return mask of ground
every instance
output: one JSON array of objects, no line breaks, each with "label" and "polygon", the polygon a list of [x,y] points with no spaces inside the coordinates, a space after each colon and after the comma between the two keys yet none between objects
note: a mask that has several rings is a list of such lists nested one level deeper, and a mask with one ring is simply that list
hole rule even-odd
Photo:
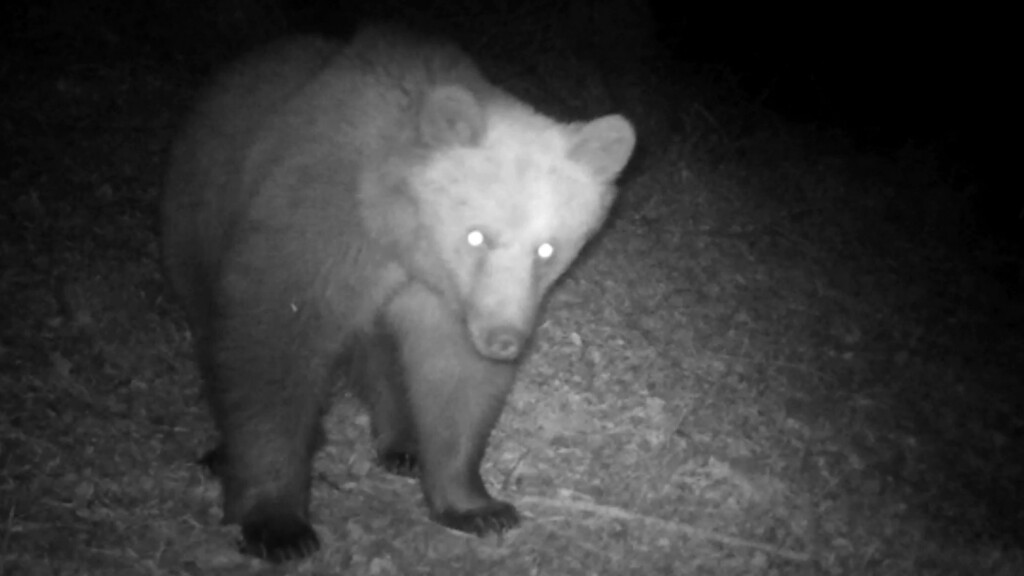
[{"label": "ground", "polygon": [[[1024,310],[1019,281],[998,272],[1019,263],[967,231],[949,188],[920,149],[885,158],[865,155],[767,120],[756,132],[670,131],[629,170],[613,221],[553,294],[534,346],[488,453],[484,474],[496,495],[518,503],[527,520],[503,539],[478,540],[445,530],[427,521],[418,486],[372,467],[366,414],[345,396],[328,416],[329,444],[317,460],[312,509],[325,548],[311,560],[274,569],[236,553],[237,529],[219,526],[219,486],[194,461],[215,442],[181,314],[159,273],[155,221],[162,157],[178,116],[199,85],[196,75],[143,55],[121,60],[83,56],[71,64],[9,66],[2,72],[20,87],[3,100],[0,259],[0,574],[231,574],[252,573],[647,575],[654,574],[1024,574],[1021,482],[1024,478],[1024,421],[1019,393]],[[672,101],[691,128],[713,114],[698,104]]]}]

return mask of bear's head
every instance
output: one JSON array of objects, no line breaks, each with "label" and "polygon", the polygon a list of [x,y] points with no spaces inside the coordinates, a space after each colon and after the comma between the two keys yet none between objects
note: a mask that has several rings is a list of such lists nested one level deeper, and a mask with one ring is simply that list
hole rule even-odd
[{"label": "bear's head", "polygon": [[534,328],[537,311],[546,291],[575,258],[580,249],[604,221],[617,191],[613,182],[628,161],[635,145],[635,130],[623,116],[609,115],[586,123],[560,124],[507,97],[484,103],[465,88],[444,85],[427,94],[419,112],[419,140],[428,152],[406,181],[419,228],[417,240],[431,257],[420,261],[442,269],[426,271],[465,320],[468,337],[481,356],[507,362],[518,358]]}]

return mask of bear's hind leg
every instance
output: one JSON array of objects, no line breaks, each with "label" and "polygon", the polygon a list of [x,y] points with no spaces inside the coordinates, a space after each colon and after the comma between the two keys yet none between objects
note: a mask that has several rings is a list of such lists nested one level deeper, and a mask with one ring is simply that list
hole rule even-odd
[{"label": "bear's hind leg", "polygon": [[416,436],[403,383],[404,377],[396,340],[386,329],[381,321],[371,334],[362,336],[352,350],[351,383],[368,406],[371,413],[372,431],[379,464],[389,472],[408,477],[419,477]]}]

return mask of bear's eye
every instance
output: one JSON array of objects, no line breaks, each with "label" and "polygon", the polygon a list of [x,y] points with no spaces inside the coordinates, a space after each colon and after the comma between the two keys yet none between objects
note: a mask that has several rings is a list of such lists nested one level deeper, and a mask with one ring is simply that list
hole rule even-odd
[{"label": "bear's eye", "polygon": [[486,238],[484,234],[479,230],[472,230],[466,235],[466,240],[469,245],[473,247],[483,247],[486,243]]},{"label": "bear's eye", "polygon": [[553,257],[555,251],[553,245],[549,243],[544,243],[537,247],[537,256],[542,260],[547,260]]}]

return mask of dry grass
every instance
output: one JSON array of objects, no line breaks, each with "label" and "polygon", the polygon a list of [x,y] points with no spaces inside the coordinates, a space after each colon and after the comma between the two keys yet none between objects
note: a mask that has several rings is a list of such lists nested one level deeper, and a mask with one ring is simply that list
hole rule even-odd
[{"label": "dry grass", "polygon": [[536,344],[490,450],[485,475],[497,492],[517,502],[529,520],[501,541],[471,539],[427,522],[417,486],[372,468],[365,414],[345,398],[329,416],[330,445],[318,459],[314,518],[325,547],[314,559],[277,570],[236,554],[234,529],[218,527],[218,487],[192,463],[213,441],[182,324],[157,271],[153,211],[161,159],[173,117],[195,82],[140,59],[120,64],[90,62],[57,71],[11,67],[5,73],[23,89],[3,103],[4,164],[0,292],[0,574],[228,574],[242,573],[463,574],[993,574],[1024,574],[1021,540],[1024,423],[1020,397],[1021,299],[968,264],[947,235],[958,228],[942,219],[954,206],[922,203],[942,184],[904,177],[907,166],[845,156],[825,158],[802,151],[797,140],[775,132],[711,163],[693,140],[679,136],[625,183],[623,210],[553,297]]}]

